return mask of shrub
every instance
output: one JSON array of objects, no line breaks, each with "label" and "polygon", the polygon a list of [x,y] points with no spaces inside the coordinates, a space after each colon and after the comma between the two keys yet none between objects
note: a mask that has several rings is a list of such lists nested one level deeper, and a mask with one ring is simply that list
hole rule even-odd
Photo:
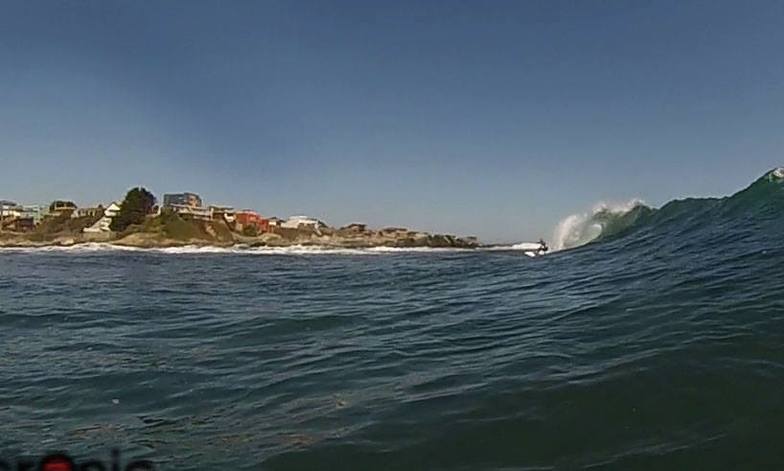
[{"label": "shrub", "polygon": [[123,201],[116,217],[114,217],[110,226],[111,230],[117,232],[121,232],[132,225],[140,225],[144,223],[146,215],[151,213],[156,201],[154,195],[144,188],[138,187],[130,190]]}]

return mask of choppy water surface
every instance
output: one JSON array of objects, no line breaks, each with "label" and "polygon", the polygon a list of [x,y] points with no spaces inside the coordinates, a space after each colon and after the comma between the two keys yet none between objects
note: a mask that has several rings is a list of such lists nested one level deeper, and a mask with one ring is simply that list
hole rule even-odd
[{"label": "choppy water surface", "polygon": [[784,247],[780,187],[765,195],[701,203],[699,212],[670,209],[610,240],[532,260],[514,251],[351,253],[330,254],[162,253],[112,250],[0,251],[0,457],[37,456],[51,449],[66,450],[78,457],[103,457],[115,446],[127,457],[145,457],[164,469],[777,469],[784,467]]}]

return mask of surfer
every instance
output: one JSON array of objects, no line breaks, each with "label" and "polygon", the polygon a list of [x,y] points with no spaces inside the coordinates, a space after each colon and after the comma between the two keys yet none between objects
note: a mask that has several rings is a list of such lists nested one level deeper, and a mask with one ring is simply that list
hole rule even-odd
[{"label": "surfer", "polygon": [[549,248],[546,242],[542,238],[537,242],[523,242],[512,246],[513,249],[522,250],[524,254],[530,257],[535,257],[539,256],[544,255],[549,252]]}]

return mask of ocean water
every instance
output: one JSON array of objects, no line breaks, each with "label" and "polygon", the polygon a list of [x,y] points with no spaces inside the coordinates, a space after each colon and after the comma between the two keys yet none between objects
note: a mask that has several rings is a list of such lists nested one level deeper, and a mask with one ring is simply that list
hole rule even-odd
[{"label": "ocean water", "polygon": [[382,470],[715,469],[783,469],[784,455],[784,184],[770,173],[733,198],[677,201],[658,210],[637,206],[575,218],[559,228],[561,246],[594,242],[534,259],[513,250],[437,251],[198,250],[127,251],[104,246],[35,250],[0,250],[0,459],[35,458],[51,451],[65,451],[77,459],[107,459],[111,449],[119,449],[123,460],[150,459],[158,469]]}]

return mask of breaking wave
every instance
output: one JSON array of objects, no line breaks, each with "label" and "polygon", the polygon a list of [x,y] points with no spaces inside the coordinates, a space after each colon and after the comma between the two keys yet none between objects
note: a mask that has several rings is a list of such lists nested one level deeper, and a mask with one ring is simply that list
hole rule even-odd
[{"label": "breaking wave", "polygon": [[592,243],[612,240],[641,231],[663,235],[689,237],[691,232],[706,228],[724,227],[730,232],[774,218],[781,218],[784,213],[784,168],[778,168],[767,173],[745,189],[731,196],[722,198],[692,198],[672,201],[658,209],[648,207],[640,200],[636,199],[620,204],[599,204],[591,212],[571,215],[563,219],[554,230],[552,248],[556,250],[570,249]]},{"label": "breaking wave", "polygon": [[601,203],[594,207],[591,212],[571,215],[565,218],[556,226],[553,236],[553,249],[557,251],[584,245],[606,235],[611,231],[616,232],[628,227],[636,219],[628,217],[631,213],[637,214],[648,208],[641,201],[636,199],[622,204],[613,204]]}]

